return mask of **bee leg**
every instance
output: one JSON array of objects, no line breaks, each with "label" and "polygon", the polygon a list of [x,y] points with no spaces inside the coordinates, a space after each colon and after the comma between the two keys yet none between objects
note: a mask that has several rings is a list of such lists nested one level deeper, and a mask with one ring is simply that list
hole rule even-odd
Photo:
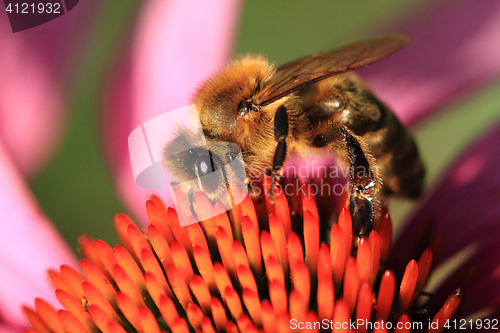
[{"label": "bee leg", "polygon": [[361,138],[357,136],[345,127],[339,127],[322,135],[319,135],[312,140],[315,147],[321,147],[341,141],[347,153],[349,169],[349,204],[353,230],[354,234],[361,236],[368,236],[372,229],[378,227],[380,211],[380,202],[378,196],[379,191],[382,185],[381,180],[378,176],[378,166],[375,160],[371,155],[367,146]]},{"label": "bee leg", "polygon": [[349,196],[351,219],[352,217],[353,232],[358,235],[363,236],[368,236],[376,223],[377,209],[379,209],[379,202],[376,195],[380,186],[380,180],[374,175],[373,168],[377,168],[376,163],[370,153],[366,153],[367,147],[362,145],[360,137],[356,138],[348,129],[342,127],[341,131],[344,137],[348,155],[351,187]]},{"label": "bee leg", "polygon": [[188,195],[188,203],[193,217],[197,220],[197,215],[195,211],[194,204],[194,196],[192,192],[189,192]]},{"label": "bee leg", "polygon": [[281,175],[282,168],[284,161],[286,157],[286,140],[279,142],[274,156],[273,163],[273,168],[271,176],[271,185],[270,190],[268,194],[271,199],[275,198],[274,197],[274,188],[278,182]]},{"label": "bee leg", "polygon": [[273,168],[271,176],[271,186],[268,195],[272,200],[274,197],[274,188],[278,182],[281,175],[282,168],[286,157],[287,148],[286,139],[288,132],[289,123],[288,122],[288,116],[287,112],[286,107],[282,105],[278,109],[275,115],[274,120],[274,134],[275,138],[278,143],[274,156],[273,161]]}]

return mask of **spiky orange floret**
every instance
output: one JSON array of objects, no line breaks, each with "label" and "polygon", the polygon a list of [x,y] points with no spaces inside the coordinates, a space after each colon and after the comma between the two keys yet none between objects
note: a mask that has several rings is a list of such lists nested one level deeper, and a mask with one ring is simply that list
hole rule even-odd
[{"label": "spiky orange floret", "polygon": [[[68,266],[61,266],[60,272],[50,271],[49,275],[56,289],[56,294],[64,310],[57,311],[41,299],[35,300],[35,311],[25,306],[24,311],[32,327],[29,332],[139,332],[144,333],[170,331],[175,332],[290,332],[294,327],[293,322],[317,332],[319,328],[315,323],[326,320],[333,332],[337,331],[336,323],[362,320],[380,324],[384,322],[410,323],[409,308],[422,289],[432,266],[432,250],[426,249],[418,262],[409,262],[397,288],[395,274],[389,270],[380,270],[381,261],[388,258],[392,234],[391,220],[385,213],[378,231],[372,231],[369,237],[354,241],[348,209],[341,210],[338,220],[329,230],[329,244],[321,243],[320,220],[314,197],[302,194],[300,211],[290,212],[285,194],[278,192],[273,203],[267,201],[268,220],[259,221],[253,204],[249,196],[227,214],[219,204],[213,205],[201,192],[195,195],[195,206],[200,214],[219,213],[214,217],[206,218],[202,223],[181,227],[175,211],[167,207],[154,195],[146,204],[151,225],[142,233],[131,219],[121,214],[115,217],[115,226],[123,244],[112,248],[102,241],[83,236],[80,240],[81,251],[87,259],[80,262],[84,277]],[[454,314],[460,299],[458,291],[452,295],[433,320],[443,322]],[[357,328],[359,332],[388,332],[383,325]],[[291,214],[300,218],[301,228],[293,228]]]}]

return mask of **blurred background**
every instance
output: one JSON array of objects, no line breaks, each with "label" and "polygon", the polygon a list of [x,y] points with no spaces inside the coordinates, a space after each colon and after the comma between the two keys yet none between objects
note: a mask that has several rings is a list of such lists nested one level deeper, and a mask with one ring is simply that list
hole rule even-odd
[{"label": "blurred background", "polygon": [[[113,228],[113,215],[118,212],[130,213],[119,198],[112,176],[113,170],[109,165],[102,141],[105,128],[102,121],[103,93],[119,58],[127,51],[142,4],[136,1],[106,0],[93,3],[91,10],[84,8],[90,4],[82,0],[78,6],[66,15],[65,19],[87,9],[85,16],[85,29],[75,35],[78,41],[70,61],[64,69],[66,106],[63,133],[53,153],[41,169],[29,177],[29,185],[41,207],[75,251],[78,236],[84,233],[104,240],[111,244],[119,242]],[[252,0],[242,3],[234,40],[233,55],[255,53],[267,55],[270,60],[280,64],[308,54],[331,48],[355,38],[382,33],[407,21],[409,17],[416,17],[436,1],[408,0],[368,0],[346,1],[319,0],[314,2]],[[500,81],[491,80],[479,88],[472,89],[444,107],[444,112],[419,122],[413,127],[420,149],[429,171],[427,182],[429,188],[459,153],[479,135],[500,119]],[[396,223],[403,221],[415,205],[402,199],[391,204],[391,212]],[[34,29],[15,34],[36,34]]]}]

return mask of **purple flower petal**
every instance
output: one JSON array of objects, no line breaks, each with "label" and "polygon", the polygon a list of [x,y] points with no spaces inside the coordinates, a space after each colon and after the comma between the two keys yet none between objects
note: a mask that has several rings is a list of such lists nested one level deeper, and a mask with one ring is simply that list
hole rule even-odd
[{"label": "purple flower petal", "polygon": [[413,123],[433,113],[447,103],[460,96],[489,81],[500,77],[500,2],[487,0],[464,0],[462,1],[444,1],[438,6],[433,6],[400,27],[390,30],[393,32],[404,33],[411,37],[410,44],[404,49],[388,59],[359,71],[360,76],[364,77],[376,94],[393,108],[402,121],[408,124]]},{"label": "purple flower petal", "polygon": [[0,137],[10,155],[23,174],[29,176],[34,174],[49,157],[62,133],[65,107],[64,94],[64,87],[67,82],[69,72],[77,68],[74,63],[76,47],[81,45],[81,33],[86,30],[84,25],[89,25],[88,15],[98,2],[93,0],[79,3],[73,10],[50,22],[18,33],[13,33],[9,25],[6,11],[0,14],[0,93]]},{"label": "purple flower petal", "polygon": [[0,323],[7,323],[14,326],[23,324],[25,319],[21,311],[21,305],[26,304],[32,305],[34,297],[42,297],[52,303],[57,304],[54,293],[47,274],[49,267],[58,269],[61,264],[68,264],[78,268],[75,258],[56,230],[39,209],[0,141],[0,221],[1,225],[0,244]]},{"label": "purple flower petal", "polygon": [[[145,4],[139,17],[135,36],[128,55],[122,59],[121,64],[111,82],[106,98],[105,139],[118,188],[125,201],[135,214],[146,221],[144,202],[152,191],[139,188],[134,182],[128,152],[128,136],[133,129],[150,119],[166,112],[188,105],[200,84],[227,62],[230,52],[240,5],[240,1],[216,1],[195,3],[187,1],[150,1]],[[164,199],[169,197],[164,191],[155,191]]]},{"label": "purple flower petal", "polygon": [[[434,229],[430,236],[442,235],[444,239],[440,261],[444,261],[468,247],[474,249],[474,254],[469,260],[467,264],[476,266],[476,278],[467,294],[464,298],[460,307],[460,314],[470,314],[489,306],[494,307],[500,307],[500,250],[498,243],[500,232],[500,125],[496,128],[467,150],[465,154],[451,165],[451,170],[445,175],[412,219],[398,239],[393,251],[402,262],[406,262],[412,255],[412,251],[416,249],[423,229],[431,221],[434,225]],[[454,274],[454,283],[450,282],[444,287],[455,288],[453,284],[462,278],[461,274]],[[446,292],[451,294],[451,289]]]}]

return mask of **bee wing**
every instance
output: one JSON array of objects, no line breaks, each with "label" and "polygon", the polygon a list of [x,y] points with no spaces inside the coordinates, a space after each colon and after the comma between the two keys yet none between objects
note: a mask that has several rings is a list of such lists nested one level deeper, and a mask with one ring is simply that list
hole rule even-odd
[{"label": "bee wing", "polygon": [[339,74],[362,67],[382,59],[398,51],[408,43],[409,39],[403,35],[387,35],[363,39],[347,44],[340,48],[312,55],[299,59],[278,67],[273,77],[269,80],[255,99],[259,107],[264,106],[273,102],[304,87],[314,83]]}]

